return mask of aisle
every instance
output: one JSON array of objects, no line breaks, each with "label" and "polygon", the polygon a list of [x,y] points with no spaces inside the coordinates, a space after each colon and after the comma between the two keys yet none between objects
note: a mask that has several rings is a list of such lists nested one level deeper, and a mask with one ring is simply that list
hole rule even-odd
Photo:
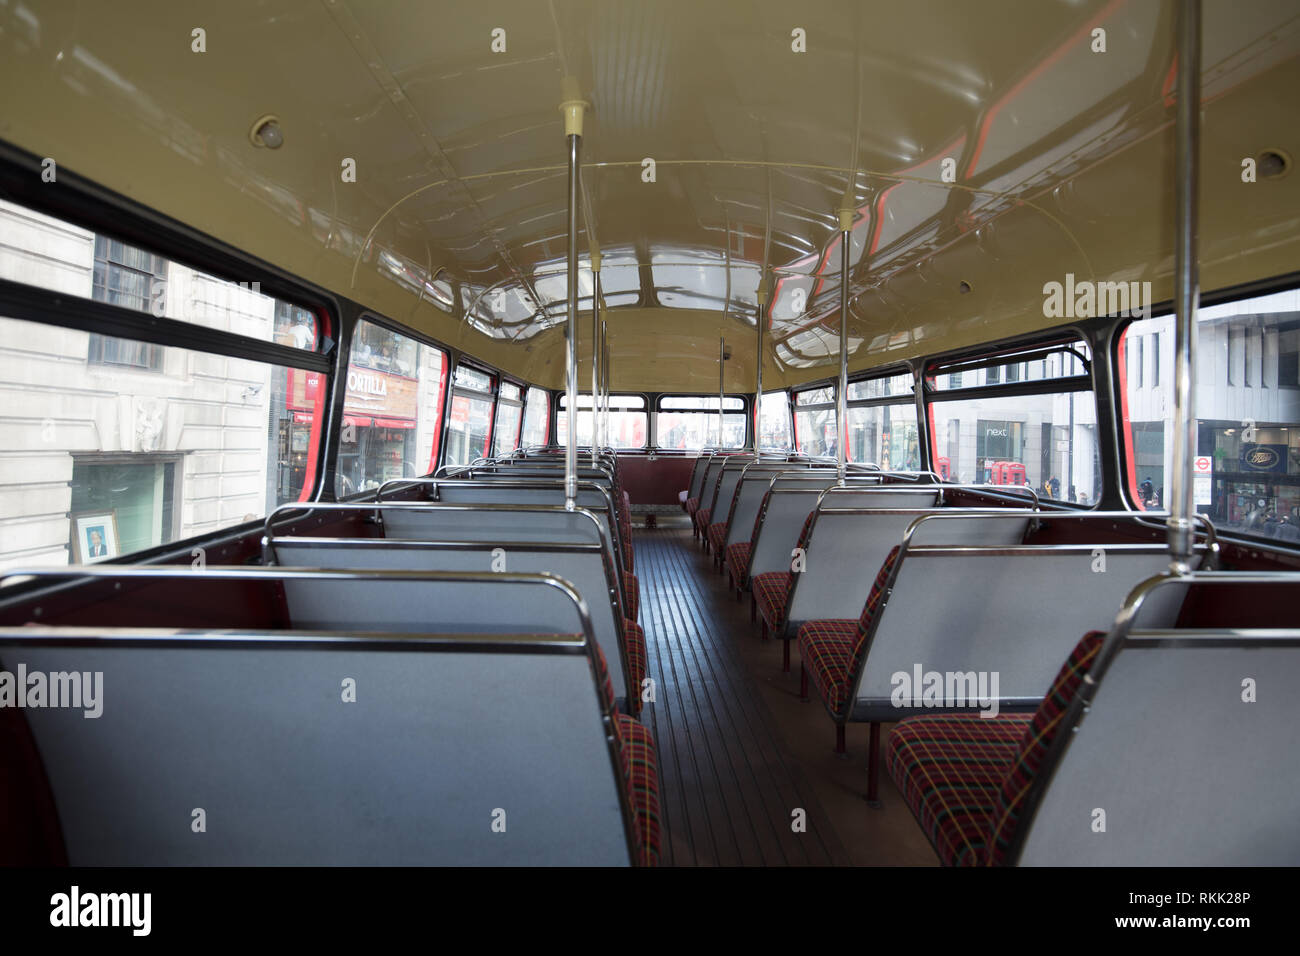
[{"label": "aisle", "polygon": [[[651,675],[657,682],[657,700],[642,717],[654,730],[658,750],[665,831],[663,865],[728,865],[847,864],[849,856],[807,781],[784,752],[769,709],[733,647],[734,636],[747,620],[747,606],[726,600],[724,589],[705,582],[701,568],[707,561],[697,549],[688,530],[679,526],[647,530],[638,528],[635,534],[636,568],[642,591],[641,621],[646,631]],[[796,808],[806,812],[806,832],[797,833],[791,828]]]},{"label": "aisle", "polygon": [[[797,652],[790,673],[781,672],[781,643],[761,640],[749,618],[749,598],[739,602],[691,535],[687,519],[672,516],[653,531],[637,526],[634,538],[651,675],[657,682],[657,702],[642,717],[656,734],[665,826],[663,865],[937,865],[933,851],[882,767],[881,794],[884,809],[872,810],[865,804],[867,726],[849,725],[847,758],[834,755],[834,727],[819,701],[800,702]],[[806,811],[806,832],[791,830],[794,810]]]}]

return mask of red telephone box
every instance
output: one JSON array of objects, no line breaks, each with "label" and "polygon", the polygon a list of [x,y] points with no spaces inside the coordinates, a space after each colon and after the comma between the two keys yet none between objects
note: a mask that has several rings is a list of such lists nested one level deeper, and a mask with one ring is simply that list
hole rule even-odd
[{"label": "red telephone box", "polygon": [[1024,486],[1026,482],[1026,472],[1025,467],[1022,463],[1016,462],[1008,462],[1004,464],[1004,475],[1005,479],[1004,484],[1019,486]]},{"label": "red telephone box", "polygon": [[938,472],[942,480],[946,481],[951,479],[950,464],[950,459],[946,457],[939,457],[936,462]]}]

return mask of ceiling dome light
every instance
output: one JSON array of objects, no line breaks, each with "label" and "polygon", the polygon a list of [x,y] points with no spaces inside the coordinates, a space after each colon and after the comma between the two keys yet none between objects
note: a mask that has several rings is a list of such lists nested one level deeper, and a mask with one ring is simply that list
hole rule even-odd
[{"label": "ceiling dome light", "polygon": [[283,143],[283,132],[278,117],[268,114],[257,119],[250,128],[249,137],[254,146],[278,149]]}]

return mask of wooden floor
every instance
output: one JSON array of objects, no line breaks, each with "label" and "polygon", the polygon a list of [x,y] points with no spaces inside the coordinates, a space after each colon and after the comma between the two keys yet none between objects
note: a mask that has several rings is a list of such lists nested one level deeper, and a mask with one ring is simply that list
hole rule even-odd
[{"label": "wooden floor", "polygon": [[749,621],[749,597],[739,603],[691,534],[687,519],[659,516],[659,529],[648,530],[639,517],[634,535],[637,574],[641,590],[640,622],[645,630],[657,701],[645,708],[642,719],[654,731],[657,747],[664,832],[662,865],[935,865],[938,861],[882,768],[882,809],[870,809],[865,802],[867,726],[849,725],[849,757],[834,755],[834,727],[819,700],[799,702],[798,652],[794,650],[791,674],[781,673],[781,642],[760,640],[758,628]]}]

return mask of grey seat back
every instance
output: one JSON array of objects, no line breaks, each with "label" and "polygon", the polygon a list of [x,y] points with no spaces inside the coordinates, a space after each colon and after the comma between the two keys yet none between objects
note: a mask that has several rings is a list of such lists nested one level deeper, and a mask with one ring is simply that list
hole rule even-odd
[{"label": "grey seat back", "polygon": [[721,471],[729,456],[716,455],[706,464],[701,486],[699,508],[706,509],[710,507]]},{"label": "grey seat back", "polygon": [[[766,492],[787,479],[808,478],[817,475],[818,471],[803,463],[774,463],[760,462],[748,466],[737,483],[728,514],[719,518],[727,520],[727,534],[724,544],[724,548],[734,543],[750,540],[754,524]],[[821,487],[828,487],[827,479],[823,476]]]},{"label": "grey seat back", "polygon": [[980,704],[913,706],[909,689],[916,674],[969,675],[984,679],[999,710],[1035,708],[1080,637],[1091,630],[1106,629],[1134,585],[1167,567],[1168,552],[1159,546],[1111,544],[1103,548],[1086,545],[1023,545],[993,548],[967,548],[932,545],[908,547],[898,560],[885,598],[877,609],[867,636],[866,653],[853,689],[853,720],[895,720],[911,714],[972,709]]},{"label": "grey seat back", "polygon": [[[918,517],[933,513],[933,509],[882,508],[860,509],[825,508],[827,495],[812,528],[805,554],[804,570],[796,575],[785,627],[788,634],[795,634],[800,624],[811,619],[858,619],[888,553],[903,541],[905,533]],[[1031,521],[1027,512],[1009,512],[996,515],[974,510],[960,521],[926,522],[918,526],[919,543],[988,546],[1021,544]],[[890,501],[900,500],[897,496],[887,494],[871,498]]]},{"label": "grey seat back", "polygon": [[[517,484],[507,481],[477,481],[455,482],[441,481],[436,484],[436,500],[440,502],[468,504],[497,504],[517,506],[565,506],[564,479],[524,481]],[[614,503],[608,489],[585,482],[579,482],[576,500],[577,507],[587,510],[596,516],[621,565],[622,545],[621,532]]]},{"label": "grey seat back", "polygon": [[383,506],[380,512],[385,537],[393,539],[472,541],[513,541],[543,543],[608,543],[606,521],[583,507],[569,513],[560,505],[519,507],[503,504],[458,504],[450,502],[429,502],[406,506]]},{"label": "grey seat back", "polygon": [[790,570],[793,551],[807,516],[813,511],[824,488],[817,482],[811,482],[809,487],[775,489],[767,497],[757,535],[753,542],[747,579],[762,573]]},{"label": "grey seat back", "polygon": [[700,497],[708,464],[712,457],[710,453],[701,453],[697,458],[693,466],[690,481],[688,485],[688,499]]},{"label": "grey seat back", "polygon": [[[622,594],[610,555],[597,543],[579,544],[537,543],[500,539],[493,541],[442,542],[407,540],[292,537],[277,537],[264,542],[265,551],[283,566],[380,570],[466,571],[552,574],[570,583],[586,602],[593,634],[605,657],[616,698],[627,698],[629,681],[628,665],[622,638]],[[481,629],[490,632],[499,629],[493,622],[503,615],[512,623],[531,614],[526,601],[508,609],[491,606],[477,608]],[[292,620],[301,620],[302,608],[291,606]]]},{"label": "grey seat back", "polygon": [[[1141,614],[1130,631],[1121,619],[1111,631],[1088,673],[1096,683],[1085,683],[1063,716],[1061,728],[1028,793],[1020,827],[1009,848],[1010,860],[1025,865],[1118,866],[1294,866],[1300,858],[1300,829],[1295,824],[1295,795],[1300,789],[1300,760],[1295,757],[1294,730],[1300,716],[1300,702],[1290,690],[1300,679],[1300,626],[1249,629],[1154,626]],[[1297,594],[1300,575],[1229,572],[1216,578],[1276,579],[1268,585]],[[1170,575],[1136,588],[1126,605],[1170,588]],[[1260,582],[1235,586],[1232,599],[1250,601]]]},{"label": "grey seat back", "polygon": [[[0,662],[32,672],[101,674],[102,714],[90,720],[75,708],[26,709],[25,713],[49,780],[71,866],[428,865],[629,865],[628,815],[604,709],[582,638],[400,635],[388,640],[339,634],[215,634],[28,628],[0,632]],[[355,702],[344,702],[343,681],[354,681]],[[207,830],[193,829],[200,810]]]},{"label": "grey seat back", "polygon": [[731,513],[732,505],[739,483],[748,468],[754,465],[744,462],[732,462],[721,470],[713,505],[714,510],[711,515],[710,523],[727,522]]}]

